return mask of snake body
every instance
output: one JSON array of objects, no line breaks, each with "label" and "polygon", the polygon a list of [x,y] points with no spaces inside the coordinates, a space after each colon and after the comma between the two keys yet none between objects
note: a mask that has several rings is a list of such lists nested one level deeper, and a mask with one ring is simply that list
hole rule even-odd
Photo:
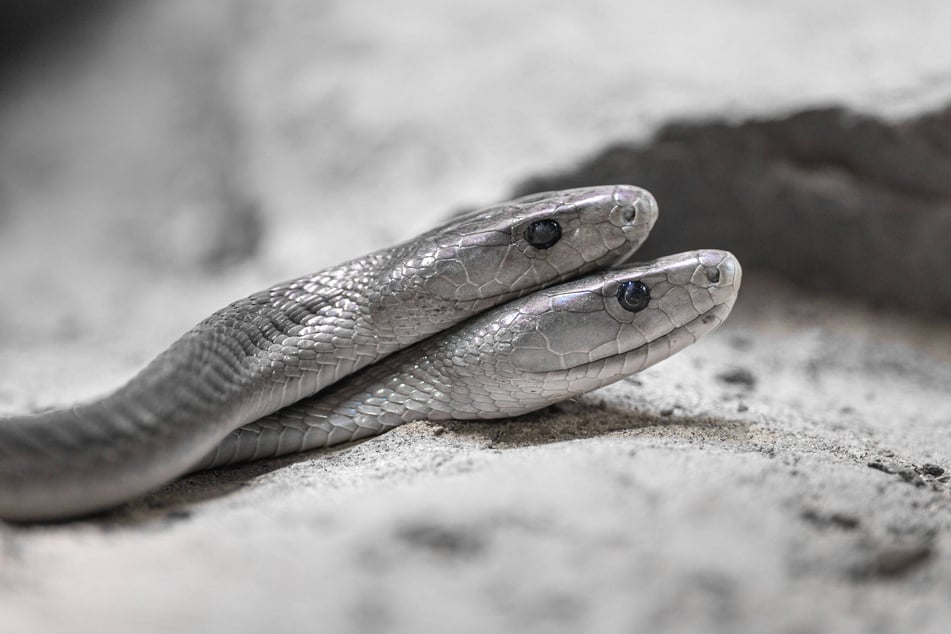
[{"label": "snake body", "polygon": [[[741,283],[741,266],[729,252],[707,250],[677,254],[646,263],[592,275],[543,290],[496,308],[388,358],[312,398],[308,398],[231,433],[197,468],[208,468],[324,447],[372,436],[412,420],[487,419],[520,415],[608,384],[669,357],[719,326],[731,311]],[[622,300],[620,290],[636,288],[647,298],[633,305]]]},{"label": "snake body", "polygon": [[115,393],[89,404],[47,414],[0,420],[0,519],[45,520],[81,515],[113,506],[187,472],[233,430],[309,396],[369,364],[496,305],[625,259],[647,236],[657,216],[656,203],[647,191],[634,187],[619,185],[538,194],[463,215],[406,243],[267,289],[229,305],[198,324]]}]

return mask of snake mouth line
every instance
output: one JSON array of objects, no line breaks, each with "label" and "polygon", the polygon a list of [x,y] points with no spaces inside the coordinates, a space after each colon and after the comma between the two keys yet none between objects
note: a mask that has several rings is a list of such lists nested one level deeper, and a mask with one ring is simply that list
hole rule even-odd
[{"label": "snake mouth line", "polygon": [[594,378],[603,379],[599,385],[607,385],[628,375],[637,373],[671,356],[695,343],[704,336],[719,328],[728,316],[734,303],[732,300],[717,305],[683,325],[676,327],[640,346],[621,353],[607,356],[567,368],[562,372],[574,374],[585,373]]}]

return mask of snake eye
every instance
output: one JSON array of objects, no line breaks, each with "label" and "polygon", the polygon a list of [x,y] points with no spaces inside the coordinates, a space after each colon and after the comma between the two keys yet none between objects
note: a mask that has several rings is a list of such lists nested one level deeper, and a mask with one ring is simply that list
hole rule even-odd
[{"label": "snake eye", "polygon": [[616,295],[621,307],[630,312],[635,313],[640,311],[647,307],[650,299],[650,290],[648,286],[639,281],[628,280],[621,283],[618,288]]},{"label": "snake eye", "polygon": [[543,249],[548,248],[555,244],[561,238],[562,234],[561,227],[556,221],[549,219],[534,221],[528,226],[525,232],[525,240],[532,246],[536,248]]}]

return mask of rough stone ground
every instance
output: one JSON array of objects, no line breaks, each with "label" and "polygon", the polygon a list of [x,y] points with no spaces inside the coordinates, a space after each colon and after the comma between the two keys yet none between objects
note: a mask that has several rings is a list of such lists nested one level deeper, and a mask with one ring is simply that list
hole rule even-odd
[{"label": "rough stone ground", "polygon": [[[353,447],[192,476],[103,517],[53,526],[0,526],[0,632],[324,631],[503,631],[944,632],[951,616],[951,406],[951,330],[946,317],[911,313],[885,295],[852,287],[805,290],[763,269],[797,278],[795,262],[776,266],[759,253],[759,268],[748,265],[740,301],[724,329],[669,361],[609,388],[521,419],[489,424],[413,424]],[[951,101],[947,3],[795,2],[649,3],[493,3],[389,2],[385,10],[355,2],[200,3],[176,2],[123,4],[38,52],[27,53],[2,78],[0,124],[0,415],[68,404],[116,387],[172,339],[215,308],[267,284],[409,237],[451,210],[504,198],[528,179],[564,174],[612,144],[644,144],[669,120],[769,118],[820,105],[847,106],[889,121],[934,111]],[[807,179],[816,200],[851,202],[830,209],[861,211],[871,201],[908,200],[930,218],[948,219],[947,198],[890,187],[882,198],[869,193],[879,182],[847,160],[841,173]],[[876,238],[875,262],[923,245],[888,243],[860,216],[852,220],[857,234]],[[686,212],[661,198],[661,223],[683,225]],[[802,237],[783,230],[767,238],[778,254]],[[834,263],[852,274],[863,262],[843,256]],[[881,203],[878,216],[894,223],[896,207]],[[948,257],[937,230],[926,243]],[[875,296],[877,308],[853,295]]]}]

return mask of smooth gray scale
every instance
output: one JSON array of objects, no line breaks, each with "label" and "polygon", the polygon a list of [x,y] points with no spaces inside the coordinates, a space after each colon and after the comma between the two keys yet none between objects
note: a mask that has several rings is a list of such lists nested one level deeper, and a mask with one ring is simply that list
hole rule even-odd
[{"label": "smooth gray scale", "polygon": [[[717,328],[729,315],[740,287],[742,269],[734,256],[725,251],[705,250],[673,255],[650,262],[596,274],[546,289],[487,312],[393,356],[311,398],[295,404],[233,432],[197,466],[196,470],[319,448],[368,437],[413,420],[488,419],[523,414],[611,383],[665,359]],[[634,283],[651,288],[650,304],[633,313],[618,303],[619,289]]]},{"label": "smooth gray scale", "polygon": [[[83,514],[106,508],[152,489],[186,472],[233,430],[312,394],[388,355],[496,305],[624,260],[647,236],[657,216],[656,202],[646,190],[619,184],[538,194],[466,214],[407,242],[265,290],[227,306],[200,323],[116,392],[92,403],[42,415],[0,420],[0,519],[47,520]],[[563,235],[550,248],[540,249],[525,242],[526,227],[543,219],[557,222]]]}]

